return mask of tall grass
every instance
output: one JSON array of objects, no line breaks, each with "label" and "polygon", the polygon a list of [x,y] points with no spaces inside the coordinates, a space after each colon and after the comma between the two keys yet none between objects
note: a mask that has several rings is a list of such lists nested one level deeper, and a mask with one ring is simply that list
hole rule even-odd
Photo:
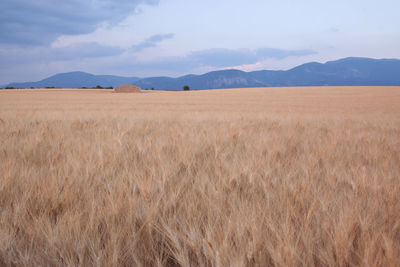
[{"label": "tall grass", "polygon": [[171,117],[160,121],[159,116],[127,118],[97,116],[85,117],[47,117],[42,113],[34,115],[22,110],[16,117],[4,112],[0,116],[0,265],[31,266],[256,266],[400,266],[400,120],[343,119],[331,118],[306,119],[271,116],[225,116]]},{"label": "tall grass", "polygon": [[1,132],[0,169],[2,174],[0,192],[0,257],[3,264],[30,265],[176,265],[274,265],[278,266],[343,265],[400,265],[400,188],[399,125],[355,122],[342,123],[260,120],[207,121],[202,123],[187,121],[171,121],[165,122],[117,120],[28,121],[3,119]]}]

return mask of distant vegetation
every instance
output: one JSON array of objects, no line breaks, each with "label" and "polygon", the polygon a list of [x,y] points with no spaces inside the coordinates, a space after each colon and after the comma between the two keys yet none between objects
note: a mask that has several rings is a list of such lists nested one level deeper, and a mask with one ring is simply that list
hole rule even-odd
[{"label": "distant vegetation", "polygon": [[81,87],[81,89],[113,89],[113,87],[111,86],[105,87],[98,85],[97,86],[89,88],[85,86]]},{"label": "distant vegetation", "polygon": [[[62,89],[67,87],[46,86],[42,87],[36,87],[32,86],[28,87],[22,87],[6,86],[4,89],[28,89],[26,88],[33,89],[40,88],[51,89],[60,88]],[[80,89],[113,89],[113,86],[109,86],[105,87],[98,85],[97,86],[89,88],[85,86],[80,87]],[[0,88],[1,89],[3,89],[4,88]]]},{"label": "distant vegetation", "polygon": [[191,88],[187,85],[186,84],[183,88],[184,91],[189,91],[190,89]]},{"label": "distant vegetation", "polygon": [[99,85],[95,86],[97,87],[93,87],[93,89],[113,89],[113,87],[112,86],[104,87],[103,87]]}]

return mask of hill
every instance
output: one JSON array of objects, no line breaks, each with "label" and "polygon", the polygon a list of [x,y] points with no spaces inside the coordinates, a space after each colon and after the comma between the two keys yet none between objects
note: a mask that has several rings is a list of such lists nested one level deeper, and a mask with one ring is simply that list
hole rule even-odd
[{"label": "hill", "polygon": [[115,86],[128,83],[134,83],[140,78],[132,77],[124,77],[108,75],[95,75],[83,72],[77,72],[71,72],[58,74],[37,82],[11,83],[6,86],[17,88],[28,88],[32,87],[37,88],[51,87],[64,88],[77,88],[86,87],[90,88],[99,85],[104,87],[111,86]]},{"label": "hill", "polygon": [[97,85],[106,86],[114,86],[126,83],[133,83],[145,89],[155,88],[157,90],[182,90],[184,85],[189,85],[192,90],[207,89],[251,87],[271,87],[290,86],[357,85],[363,86],[382,85],[400,85],[400,60],[396,59],[347,58],[323,63],[312,62],[301,65],[286,71],[276,71],[266,70],[250,72],[246,72],[238,70],[227,70],[215,71],[200,75],[188,75],[176,78],[166,77],[154,77],[141,79],[136,77],[123,77],[107,75],[96,75],[80,72],[65,73],[56,75],[38,82],[22,83],[12,83],[8,85],[17,88],[42,87],[51,86],[67,88],[93,87]]}]

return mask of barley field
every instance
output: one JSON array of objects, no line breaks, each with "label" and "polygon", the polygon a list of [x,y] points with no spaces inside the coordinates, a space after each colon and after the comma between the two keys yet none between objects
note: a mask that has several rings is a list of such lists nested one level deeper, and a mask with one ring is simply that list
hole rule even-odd
[{"label": "barley field", "polygon": [[0,90],[0,266],[400,266],[400,87],[310,87],[306,88],[263,88],[176,92],[149,91],[133,94],[116,94],[109,90]]}]

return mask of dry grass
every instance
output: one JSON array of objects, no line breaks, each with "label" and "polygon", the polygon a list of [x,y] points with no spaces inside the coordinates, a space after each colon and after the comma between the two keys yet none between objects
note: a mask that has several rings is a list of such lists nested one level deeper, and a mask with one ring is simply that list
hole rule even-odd
[{"label": "dry grass", "polygon": [[267,266],[400,266],[400,87],[362,87],[342,88],[328,87],[324,88],[283,88],[190,92],[150,92],[142,94],[114,94],[108,91],[0,91],[0,265],[33,266],[133,266]]}]

